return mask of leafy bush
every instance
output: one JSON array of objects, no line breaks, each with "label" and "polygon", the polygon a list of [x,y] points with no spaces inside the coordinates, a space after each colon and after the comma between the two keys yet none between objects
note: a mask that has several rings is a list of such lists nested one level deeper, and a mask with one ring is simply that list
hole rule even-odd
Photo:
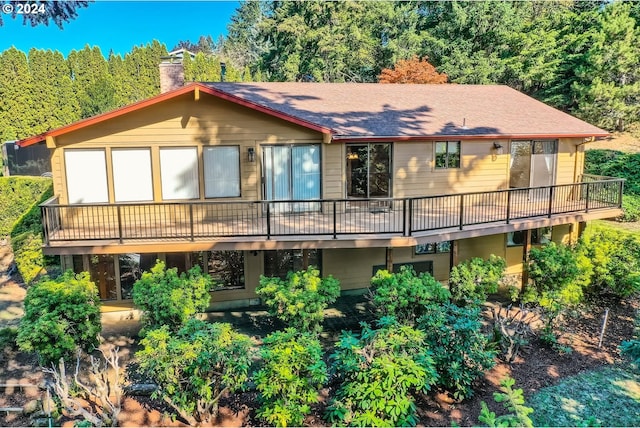
[{"label": "leafy bush", "polygon": [[473,396],[472,386],[474,381],[480,377],[495,364],[494,359],[496,352],[488,349],[488,340],[482,333],[482,324],[480,318],[480,308],[476,306],[460,307],[449,303],[442,305],[430,305],[423,316],[418,321],[418,328],[425,333],[425,340],[432,354],[439,377],[438,385],[451,393],[455,399],[460,400]]},{"label": "leafy bush", "polygon": [[563,348],[559,346],[554,330],[557,319],[567,308],[574,306],[581,302],[583,298],[583,293],[580,279],[583,273],[578,263],[578,256],[571,248],[552,242],[542,248],[531,248],[529,263],[527,267],[530,278],[535,285],[526,287],[523,296],[523,303],[535,303],[543,309],[544,325],[542,333],[540,337],[542,341],[561,351],[569,351],[569,348]]},{"label": "leafy bush", "polygon": [[636,316],[633,336],[630,340],[622,342],[620,346],[621,354],[631,361],[636,367],[636,368],[640,368],[640,312]]},{"label": "leafy bush", "polygon": [[52,194],[52,181],[50,178],[32,177],[0,177],[0,237],[9,235],[20,218],[33,207],[37,205],[42,199],[42,196],[46,191],[48,195]]},{"label": "leafy bush", "polygon": [[14,327],[5,327],[0,329],[0,353],[3,349],[7,348],[11,349],[15,349],[17,345],[16,341],[18,333],[18,328]]},{"label": "leafy bush", "polygon": [[624,222],[635,222],[640,221],[640,195],[623,195],[622,201],[622,205],[624,213],[620,220]]},{"label": "leafy bush", "polygon": [[148,330],[155,329],[165,325],[172,331],[176,331],[197,313],[202,312],[208,307],[210,299],[209,291],[212,283],[211,278],[207,275],[203,275],[199,267],[194,267],[186,273],[178,274],[176,268],[166,269],[163,261],[157,261],[156,265],[152,267],[150,272],[144,272],[141,278],[135,282],[132,293],[134,304],[142,311],[141,322],[143,326],[143,334]]},{"label": "leafy bush", "polygon": [[589,285],[585,288],[591,298],[598,298],[607,295],[620,299],[626,298],[640,291],[640,239],[632,234],[617,230],[589,226],[581,238],[578,248],[580,259],[587,273]]},{"label": "leafy bush", "polygon": [[332,358],[339,385],[327,411],[327,417],[331,423],[341,425],[364,426],[414,426],[418,422],[413,394],[419,391],[427,392],[437,380],[437,373],[425,339],[424,333],[409,326],[400,324],[391,317],[384,317],[379,322],[379,329],[373,330],[364,322],[362,332],[358,337],[349,332],[343,332]]},{"label": "leafy bush", "polygon": [[57,362],[60,358],[72,359],[78,347],[90,353],[98,344],[101,327],[98,291],[86,272],[75,275],[71,270],[54,280],[45,277],[28,289],[25,299],[25,314],[21,321],[17,341],[19,348],[24,351],[38,353],[42,365]]},{"label": "leafy bush", "polygon": [[449,280],[449,287],[451,291],[453,301],[459,305],[475,304],[486,301],[488,294],[495,293],[498,291],[498,285],[502,278],[506,267],[506,262],[503,258],[493,255],[486,260],[479,258],[474,258],[463,262],[455,266],[451,269]]},{"label": "leafy bush", "polygon": [[450,295],[448,290],[428,273],[416,274],[412,267],[403,265],[398,273],[391,273],[386,270],[379,270],[371,280],[370,299],[379,316],[392,316],[400,322],[411,322],[418,318],[423,312],[425,305],[432,303],[442,303],[448,301]]},{"label": "leafy bush", "polygon": [[191,425],[214,423],[217,416],[219,400],[225,393],[240,389],[248,378],[248,373],[251,362],[251,341],[248,336],[235,332],[230,324],[208,323],[195,319],[190,319],[178,332],[172,333],[167,325],[158,329],[149,331],[140,343],[143,349],[136,353],[142,372],[158,385],[154,398],[160,397]]},{"label": "leafy bush", "polygon": [[505,378],[500,383],[502,392],[498,392],[494,393],[494,400],[498,403],[502,403],[506,411],[511,413],[498,416],[489,410],[485,402],[481,402],[481,411],[478,419],[489,427],[533,427],[533,422],[529,416],[533,412],[533,408],[526,406],[522,389],[513,389],[516,380],[510,378]]},{"label": "leafy bush", "polygon": [[256,386],[260,394],[259,398],[262,404],[257,413],[269,426],[302,426],[305,417],[310,411],[310,405],[318,401],[319,390],[327,379],[327,368],[325,363],[322,359],[323,353],[319,340],[310,333],[297,334],[295,329],[290,328],[284,331],[272,333],[264,339],[263,346],[261,353],[264,364],[263,368],[254,376]]},{"label": "leafy bush", "polygon": [[310,266],[306,271],[289,272],[285,280],[275,277],[269,277],[261,276],[256,292],[264,301],[268,308],[269,313],[299,331],[321,331],[325,308],[336,300],[340,293],[339,281],[330,276],[326,278],[320,278],[318,270]]}]

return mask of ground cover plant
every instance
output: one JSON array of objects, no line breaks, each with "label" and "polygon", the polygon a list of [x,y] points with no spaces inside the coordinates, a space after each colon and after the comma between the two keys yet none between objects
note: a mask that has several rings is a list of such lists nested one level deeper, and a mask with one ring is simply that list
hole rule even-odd
[{"label": "ground cover plant", "polygon": [[319,270],[311,266],[306,270],[288,273],[286,279],[261,276],[256,292],[261,297],[268,308],[270,314],[292,327],[301,331],[319,332],[322,328],[323,312],[329,304],[334,303],[340,294],[340,288],[339,281],[331,276],[321,279]]},{"label": "ground cover plant", "polygon": [[526,406],[523,391],[522,389],[512,389],[515,384],[515,379],[507,377],[500,382],[500,391],[493,394],[495,402],[503,404],[504,408],[508,413],[502,414],[498,416],[493,412],[491,412],[485,402],[481,403],[482,409],[478,420],[490,427],[533,427],[533,422],[529,415],[533,412],[533,408]]},{"label": "ground cover plant", "polygon": [[61,357],[69,361],[74,359],[78,348],[90,353],[99,343],[99,335],[101,330],[100,303],[96,286],[90,279],[88,273],[75,274],[71,271],[67,271],[61,276],[55,279],[45,277],[28,289],[24,304],[25,314],[21,321],[16,341],[22,351],[38,353],[41,365],[56,364]]}]

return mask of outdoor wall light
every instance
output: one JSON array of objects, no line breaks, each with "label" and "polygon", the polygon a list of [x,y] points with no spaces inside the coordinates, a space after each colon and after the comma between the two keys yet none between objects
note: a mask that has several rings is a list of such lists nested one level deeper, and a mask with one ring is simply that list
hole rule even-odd
[{"label": "outdoor wall light", "polygon": [[496,154],[502,155],[503,153],[503,147],[500,143],[496,142],[493,142],[493,149],[498,153]]},{"label": "outdoor wall light", "polygon": [[248,157],[248,161],[252,163],[255,162],[256,158],[255,150],[253,147],[249,147],[247,153]]}]

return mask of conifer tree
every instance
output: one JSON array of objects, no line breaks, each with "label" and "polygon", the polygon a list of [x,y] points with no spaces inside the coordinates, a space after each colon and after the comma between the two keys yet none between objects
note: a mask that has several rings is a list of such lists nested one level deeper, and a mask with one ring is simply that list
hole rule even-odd
[{"label": "conifer tree", "polygon": [[0,54],[0,141],[14,140],[32,135],[31,129],[38,119],[37,114],[33,107],[33,83],[29,70],[27,56],[22,52],[13,47]]}]

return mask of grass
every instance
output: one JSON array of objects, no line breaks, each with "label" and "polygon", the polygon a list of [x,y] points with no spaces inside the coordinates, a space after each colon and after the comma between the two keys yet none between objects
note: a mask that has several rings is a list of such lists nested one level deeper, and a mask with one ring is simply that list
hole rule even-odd
[{"label": "grass", "polygon": [[640,222],[621,222],[606,220],[595,220],[588,223],[591,224],[596,225],[599,227],[630,232],[633,234],[640,236]]},{"label": "grass", "polygon": [[640,419],[640,374],[634,373],[629,366],[610,366],[605,368],[592,371],[568,378],[556,385],[542,389],[535,394],[527,401],[527,405],[534,408],[532,419],[535,426],[638,426]]}]

